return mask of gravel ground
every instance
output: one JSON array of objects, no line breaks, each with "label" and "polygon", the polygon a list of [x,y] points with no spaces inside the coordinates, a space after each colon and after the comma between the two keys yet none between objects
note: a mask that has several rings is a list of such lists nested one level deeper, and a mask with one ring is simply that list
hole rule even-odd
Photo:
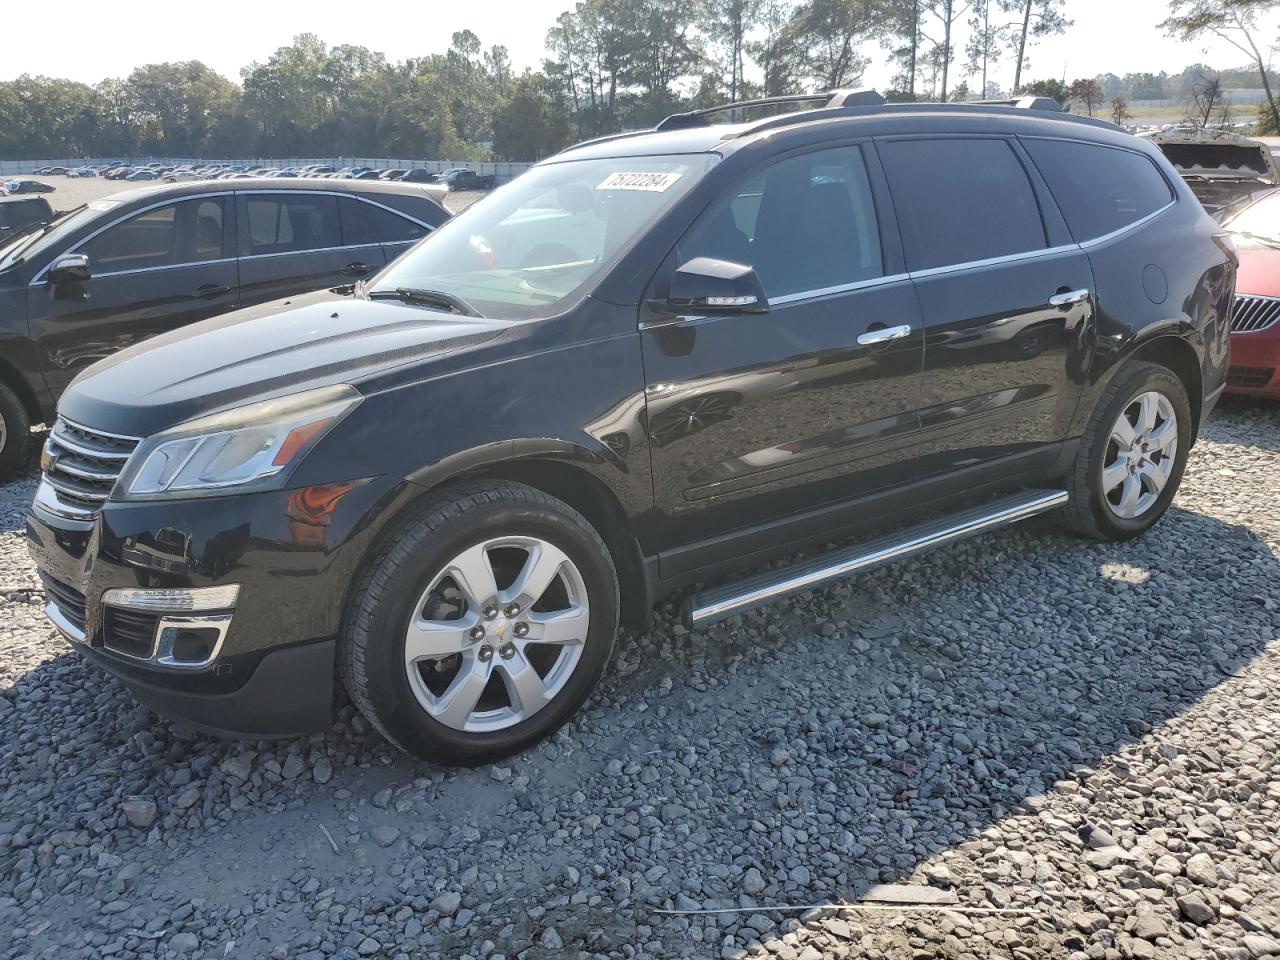
[{"label": "gravel ground", "polygon": [[[477,957],[1078,958],[1262,957],[1280,954],[1280,502],[1280,405],[1226,403],[1195,450],[1181,493],[1166,519],[1141,541],[1113,547],[1078,541],[1037,520],[696,633],[685,632],[668,605],[648,633],[625,636],[598,695],[556,738],[501,766],[454,772],[411,761],[391,749],[347,706],[329,733],[306,740],[229,743],[190,733],[147,714],[109,677],[81,663],[41,617],[38,585],[22,541],[22,517],[35,485],[34,471],[0,489],[0,931],[5,957]],[[959,905],[951,910],[850,909],[873,885],[890,881]],[[791,913],[769,908],[784,904],[824,907]],[[675,916],[662,909],[719,911]]]}]

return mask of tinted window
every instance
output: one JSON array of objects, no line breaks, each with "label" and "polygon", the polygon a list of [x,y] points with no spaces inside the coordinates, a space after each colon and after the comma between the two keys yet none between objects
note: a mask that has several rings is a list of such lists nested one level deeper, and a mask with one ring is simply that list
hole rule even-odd
[{"label": "tinted window", "polygon": [[336,196],[279,195],[251,195],[246,196],[249,240],[248,255],[275,254],[337,247],[342,245]]},{"label": "tinted window", "polygon": [[149,269],[220,259],[223,255],[223,204],[219,198],[185,201],[156,208],[139,214],[109,228],[79,247],[78,251],[88,254],[95,276],[128,270]]},{"label": "tinted window", "polygon": [[1166,206],[1174,198],[1169,186],[1150,158],[1127,150],[1068,141],[1027,139],[1024,144],[1049,186],[1075,240],[1082,242],[1122,228]]},{"label": "tinted window", "polygon": [[702,255],[749,265],[755,269],[770,298],[848,284],[883,275],[875,212],[862,155],[858,147],[847,147],[792,157],[769,166],[715,206],[679,247],[682,262]]},{"label": "tinted window", "polygon": [[904,240],[908,269],[919,270],[1015,254],[1045,248],[1046,237],[1036,198],[1023,166],[1009,144],[1000,139],[943,139],[881,142],[878,147],[887,173]]},{"label": "tinted window", "polygon": [[416,241],[426,234],[427,229],[419,224],[383,207],[355,199],[342,198],[340,202],[344,244],[351,245]]}]

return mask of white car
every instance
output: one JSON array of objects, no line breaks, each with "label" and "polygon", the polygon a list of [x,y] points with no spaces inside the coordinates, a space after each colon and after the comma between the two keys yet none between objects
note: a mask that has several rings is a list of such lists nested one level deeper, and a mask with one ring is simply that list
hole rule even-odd
[{"label": "white car", "polygon": [[188,181],[206,179],[206,177],[191,170],[175,170],[163,176],[163,181],[167,183],[174,183],[184,181]]}]

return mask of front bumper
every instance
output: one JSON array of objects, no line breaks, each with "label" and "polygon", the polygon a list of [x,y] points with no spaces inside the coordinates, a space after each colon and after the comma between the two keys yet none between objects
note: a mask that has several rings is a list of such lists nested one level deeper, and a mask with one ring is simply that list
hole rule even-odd
[{"label": "front bumper", "polygon": [[1227,393],[1280,399],[1280,323],[1267,329],[1255,332],[1231,334],[1231,364],[1228,374]]},{"label": "front bumper", "polygon": [[[34,505],[26,520],[27,541],[45,586],[48,616],[68,640],[89,659],[118,677],[143,702],[158,712],[218,733],[263,736],[308,733],[326,729],[331,720],[335,642],[349,585],[372,538],[380,511],[391,508],[404,484],[376,479],[347,485],[336,497],[307,496],[308,491],[275,491],[217,498],[136,503],[108,502],[90,522],[58,518]],[[227,618],[211,662],[197,666],[168,664],[156,655],[158,630],[169,614],[156,613],[152,620],[120,618],[117,608],[102,603],[106,591],[124,588],[207,588],[235,585],[240,588],[233,610],[199,616]]]}]

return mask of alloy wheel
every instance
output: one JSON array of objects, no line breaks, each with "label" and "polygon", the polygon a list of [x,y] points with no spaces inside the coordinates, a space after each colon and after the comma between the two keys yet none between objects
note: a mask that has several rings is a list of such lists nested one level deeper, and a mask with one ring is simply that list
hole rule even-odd
[{"label": "alloy wheel", "polygon": [[436,574],[418,600],[405,635],[404,655],[409,684],[418,702],[427,713],[447,727],[470,733],[495,732],[521,723],[553,701],[571,677],[580,660],[590,623],[589,601],[581,572],[563,550],[544,539],[520,536],[489,539],[460,552]]},{"label": "alloy wheel", "polygon": [[1164,394],[1154,391],[1139,394],[1122,410],[1111,429],[1101,474],[1103,498],[1117,517],[1128,520],[1138,519],[1155,505],[1168,484],[1176,462],[1178,442],[1178,422],[1172,403]]}]

